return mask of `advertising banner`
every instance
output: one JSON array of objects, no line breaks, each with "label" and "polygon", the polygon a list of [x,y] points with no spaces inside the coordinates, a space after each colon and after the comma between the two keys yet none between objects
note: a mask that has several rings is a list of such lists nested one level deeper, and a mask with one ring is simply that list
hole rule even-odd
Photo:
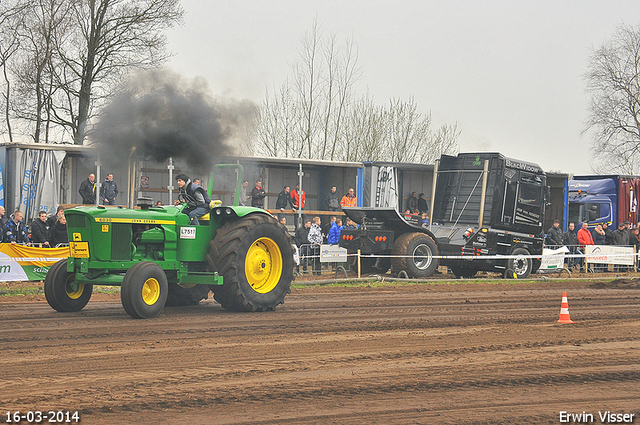
[{"label": "advertising banner", "polygon": [[37,248],[14,244],[6,243],[0,243],[0,281],[20,281],[43,280],[50,267],[59,260],[69,256],[69,247],[57,248]]},{"label": "advertising banner", "polygon": [[539,271],[557,270],[564,268],[565,253],[569,252],[569,249],[565,246],[555,249],[543,248],[543,255],[541,261],[541,265]]},{"label": "advertising banner", "polygon": [[633,266],[635,257],[634,251],[634,247],[604,245],[606,246],[598,245],[587,245],[585,248],[586,260],[588,263],[597,264],[603,264],[626,265]]}]

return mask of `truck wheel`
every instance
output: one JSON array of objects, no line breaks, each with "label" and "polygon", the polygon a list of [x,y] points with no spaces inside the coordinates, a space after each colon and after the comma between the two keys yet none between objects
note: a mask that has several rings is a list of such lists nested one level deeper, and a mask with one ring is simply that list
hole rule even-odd
[{"label": "truck wheel", "polygon": [[437,246],[431,237],[422,233],[417,232],[413,233],[406,233],[400,236],[395,242],[393,246],[392,253],[395,257],[391,258],[393,267],[396,272],[405,271],[409,277],[419,278],[430,276],[438,268],[438,259],[431,258],[438,255],[438,250]]},{"label": "truck wheel", "polygon": [[532,259],[524,257],[530,255],[529,251],[523,248],[517,248],[512,251],[511,255],[516,256],[523,256],[523,257],[513,258],[508,260],[507,269],[513,270],[518,279],[522,279],[526,278],[530,275],[532,268]]},{"label": "truck wheel", "polygon": [[55,263],[49,270],[45,278],[44,289],[46,299],[49,305],[58,312],[69,312],[80,311],[85,307],[92,295],[92,285],[76,282],[75,278],[76,274],[67,272],[67,259],[63,259]]},{"label": "truck wheel", "polygon": [[453,274],[458,278],[469,278],[474,277],[477,273],[477,269],[469,267],[461,266],[449,266],[450,269]]},{"label": "truck wheel", "polygon": [[197,305],[202,299],[207,299],[210,289],[208,285],[196,284],[185,285],[170,283],[168,287],[167,299],[164,306],[180,306]]},{"label": "truck wheel", "polygon": [[140,262],[131,267],[126,273],[123,280],[121,290],[121,296],[122,304],[125,310],[131,317],[139,319],[153,318],[158,315],[164,306],[168,295],[168,287],[167,278],[165,273],[160,266],[152,262]]},{"label": "truck wheel", "polygon": [[290,286],[293,279],[293,252],[290,239],[284,227],[274,218],[265,214],[252,214],[241,219],[227,222],[218,230],[214,239],[211,243],[212,248],[208,259],[223,278],[223,287],[212,287],[214,297],[225,309],[233,311],[263,311],[272,310],[278,305],[283,303],[285,297],[290,291]]},{"label": "truck wheel", "polygon": [[[374,273],[379,274],[384,274],[390,269],[391,265],[391,257],[378,257],[380,258],[372,257],[361,257],[361,273],[366,274]],[[354,256],[355,262],[354,266],[357,267],[357,258]],[[390,253],[386,253],[387,256]]]}]

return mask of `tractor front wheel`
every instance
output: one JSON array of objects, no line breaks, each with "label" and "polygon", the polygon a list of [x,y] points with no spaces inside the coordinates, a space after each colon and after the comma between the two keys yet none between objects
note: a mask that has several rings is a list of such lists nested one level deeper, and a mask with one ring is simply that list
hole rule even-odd
[{"label": "tractor front wheel", "polygon": [[133,318],[143,319],[152,318],[158,315],[164,306],[168,295],[168,284],[166,275],[162,268],[153,262],[140,262],[131,267],[125,274],[121,289],[121,296],[122,304],[126,312]]},{"label": "tractor front wheel", "polygon": [[211,243],[211,251],[207,259],[223,278],[223,286],[212,286],[214,297],[225,309],[232,311],[262,311],[273,310],[278,305],[283,303],[285,297],[290,291],[290,286],[293,279],[293,252],[291,242],[285,228],[274,217],[264,214],[251,214],[240,219],[227,222],[218,230],[214,239]]},{"label": "tractor front wheel", "polygon": [[58,312],[73,312],[82,310],[86,305],[91,297],[92,293],[92,285],[81,283],[76,281],[76,274],[67,271],[67,259],[63,259],[55,263],[49,270],[45,278],[44,289],[46,299],[49,305]]}]

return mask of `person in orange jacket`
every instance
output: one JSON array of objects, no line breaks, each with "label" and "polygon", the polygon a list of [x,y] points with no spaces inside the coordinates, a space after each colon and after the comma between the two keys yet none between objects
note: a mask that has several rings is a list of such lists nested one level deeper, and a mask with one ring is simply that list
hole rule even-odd
[{"label": "person in orange jacket", "polygon": [[355,189],[351,188],[347,191],[349,192],[343,196],[341,201],[340,203],[341,207],[356,207],[357,205],[357,198],[355,195],[354,190]]},{"label": "person in orange jacket", "polygon": [[[306,195],[304,191],[300,189],[299,184],[297,184],[295,189],[290,192],[291,202],[292,208],[294,212],[294,226],[297,230],[298,226],[298,210],[304,210],[306,199]],[[301,219],[304,221],[304,214]]]}]

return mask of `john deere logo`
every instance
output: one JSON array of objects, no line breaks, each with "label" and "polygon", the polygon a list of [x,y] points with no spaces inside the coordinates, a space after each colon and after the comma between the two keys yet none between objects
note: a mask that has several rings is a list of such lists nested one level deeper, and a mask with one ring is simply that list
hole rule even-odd
[{"label": "john deere logo", "polygon": [[475,160],[472,164],[472,165],[477,166],[481,165],[480,157],[478,155],[475,159]]}]

